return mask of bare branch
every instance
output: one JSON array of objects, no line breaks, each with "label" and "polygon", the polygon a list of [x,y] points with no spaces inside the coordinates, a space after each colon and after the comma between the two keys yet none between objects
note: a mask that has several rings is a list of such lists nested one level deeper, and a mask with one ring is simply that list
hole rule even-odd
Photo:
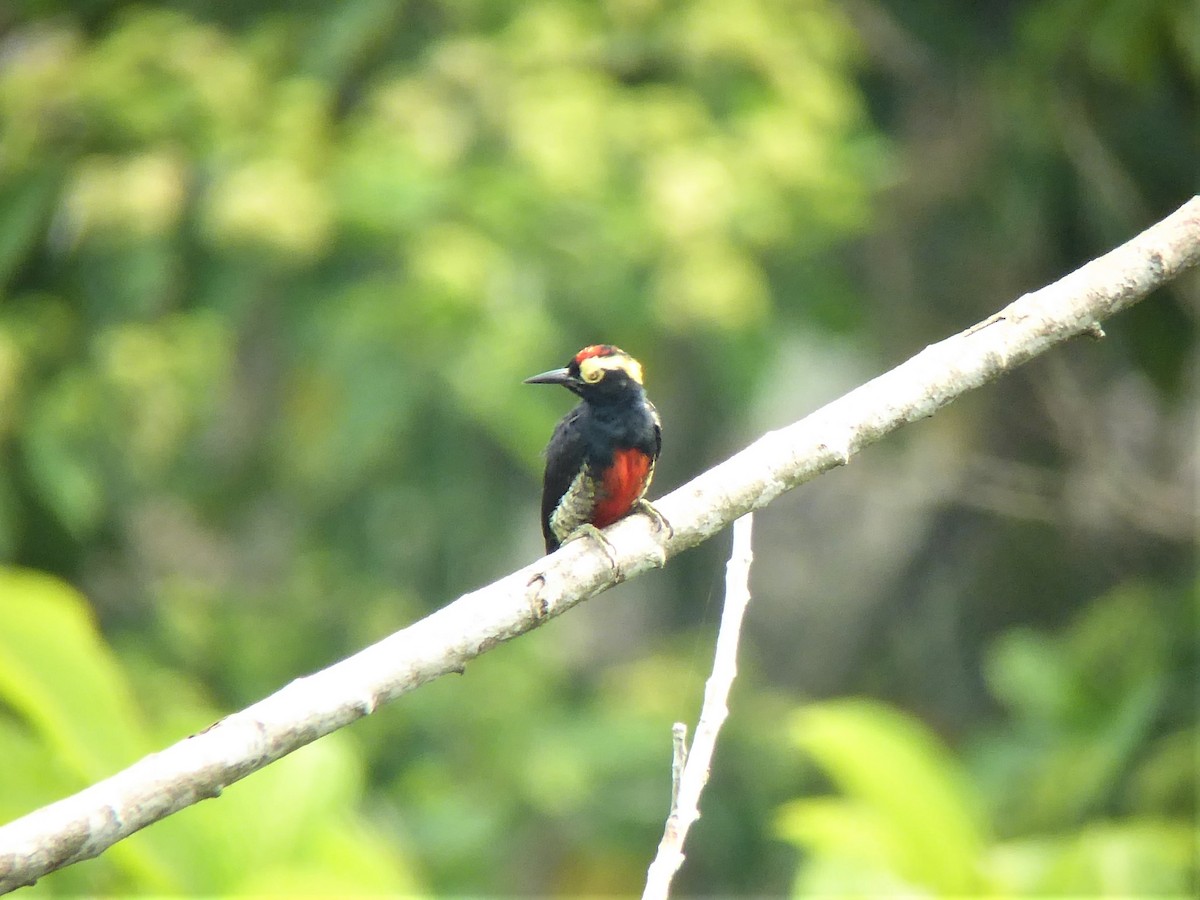
[{"label": "bare branch", "polygon": [[682,778],[688,755],[687,734],[687,723],[675,722],[672,729],[672,745],[673,749],[672,762],[672,784],[671,799],[669,815],[673,816],[678,808]]},{"label": "bare branch", "polygon": [[733,457],[654,503],[674,531],[659,531],[649,517],[635,514],[605,532],[616,557],[612,561],[591,541],[579,541],[455,602],[338,664],[290,684],[269,697],[75,795],[0,827],[0,892],[31,883],[52,870],[94,856],[138,830],[201,799],[218,795],[224,787],[319,737],[371,713],[381,705],[441,675],[462,670],[469,660],[561,613],[585,599],[711,537],[734,520],[831,467],[847,463],[856,452],[904,424],[929,416],[962,394],[985,383],[1056,344],[1085,332],[1200,262],[1200,198],[1194,198],[1175,213],[1122,246],[1047,287],[1020,298],[982,324],[927,348],[905,363],[787,428],[769,433]]},{"label": "bare branch", "polygon": [[[699,798],[709,778],[717,736],[728,714],[728,696],[737,671],[737,651],[743,617],[750,600],[749,577],[752,558],[751,540],[753,513],[736,520],[733,527],[733,545],[727,566],[725,602],[717,639],[712,672],[706,686],[701,714],[690,750],[685,755],[686,762],[673,795],[672,807],[656,857],[649,868],[642,900],[667,900],[672,879],[684,862],[683,847],[690,827],[699,817]],[[676,760],[680,756],[676,740]]]}]

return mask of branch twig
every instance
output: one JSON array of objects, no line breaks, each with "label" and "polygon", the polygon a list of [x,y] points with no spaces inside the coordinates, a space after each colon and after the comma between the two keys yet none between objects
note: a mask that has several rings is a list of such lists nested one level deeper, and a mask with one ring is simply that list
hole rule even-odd
[{"label": "branch twig", "polygon": [[688,756],[687,733],[687,723],[675,722],[672,729],[672,745],[673,749],[672,764],[672,784],[670,810],[669,815],[674,815],[678,808],[680,795],[681,783]]},{"label": "branch twig", "polygon": [[[658,852],[648,871],[643,900],[667,900],[672,879],[684,862],[683,847],[690,827],[699,817],[699,798],[708,780],[717,736],[728,714],[728,696],[737,671],[737,651],[743,617],[750,600],[749,577],[752,558],[751,539],[753,514],[748,514],[735,521],[733,528],[733,545],[726,572],[726,595],[717,639],[712,672],[707,682],[699,722],[679,780]],[[679,734],[678,723],[673,734]]]},{"label": "branch twig", "polygon": [[789,427],[768,434],[738,454],[654,503],[674,532],[660,533],[646,515],[629,516],[605,532],[615,555],[612,560],[591,541],[572,542],[554,554],[472,593],[334,666],[295,681],[269,697],[83,791],[0,827],[0,892],[31,883],[52,870],[96,856],[121,839],[222,789],[252,772],[441,675],[462,670],[465,663],[499,643],[518,636],[601,591],[711,537],[735,519],[830,468],[847,463],[856,452],[903,425],[931,415],[958,396],[993,379],[1059,343],[1085,332],[1200,262],[1200,197],[1132,240],[1049,286],[1020,298],[983,324],[925,349],[914,358]]}]

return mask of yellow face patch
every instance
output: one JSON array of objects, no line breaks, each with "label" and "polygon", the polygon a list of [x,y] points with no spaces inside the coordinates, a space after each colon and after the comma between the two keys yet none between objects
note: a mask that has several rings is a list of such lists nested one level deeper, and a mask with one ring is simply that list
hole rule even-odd
[{"label": "yellow face patch", "polygon": [[623,371],[630,379],[639,384],[643,384],[643,374],[641,365],[633,358],[623,354],[616,354],[605,356],[592,356],[584,359],[579,363],[580,377],[589,384],[595,384],[600,382],[608,371]]}]

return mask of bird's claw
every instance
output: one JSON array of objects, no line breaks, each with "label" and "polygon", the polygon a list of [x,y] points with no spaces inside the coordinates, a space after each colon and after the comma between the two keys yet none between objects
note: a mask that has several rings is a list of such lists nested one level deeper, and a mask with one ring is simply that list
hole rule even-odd
[{"label": "bird's claw", "polygon": [[643,498],[635,502],[635,508],[649,517],[654,523],[657,531],[661,532],[665,531],[668,538],[674,537],[674,530],[670,523],[657,509],[650,501]]},{"label": "bird's claw", "polygon": [[596,526],[590,523],[584,523],[574,530],[563,542],[564,544],[584,537],[590,537],[594,539],[610,562],[614,570],[619,572],[619,567],[616,557],[615,549],[611,543]]}]

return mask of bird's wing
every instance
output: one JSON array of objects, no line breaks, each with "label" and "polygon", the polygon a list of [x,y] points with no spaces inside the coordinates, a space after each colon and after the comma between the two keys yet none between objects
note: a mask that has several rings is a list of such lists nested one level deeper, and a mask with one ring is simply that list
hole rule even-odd
[{"label": "bird's wing", "polygon": [[653,421],[654,443],[653,459],[656,461],[660,455],[662,443],[662,427],[661,418],[655,406],[647,400],[646,403],[649,409]]},{"label": "bird's wing", "polygon": [[558,548],[559,543],[550,526],[551,517],[559,503],[578,474],[584,462],[584,445],[578,421],[583,411],[581,406],[571,410],[558,424],[546,449],[547,461],[544,478],[541,513],[542,527],[548,553]]}]

